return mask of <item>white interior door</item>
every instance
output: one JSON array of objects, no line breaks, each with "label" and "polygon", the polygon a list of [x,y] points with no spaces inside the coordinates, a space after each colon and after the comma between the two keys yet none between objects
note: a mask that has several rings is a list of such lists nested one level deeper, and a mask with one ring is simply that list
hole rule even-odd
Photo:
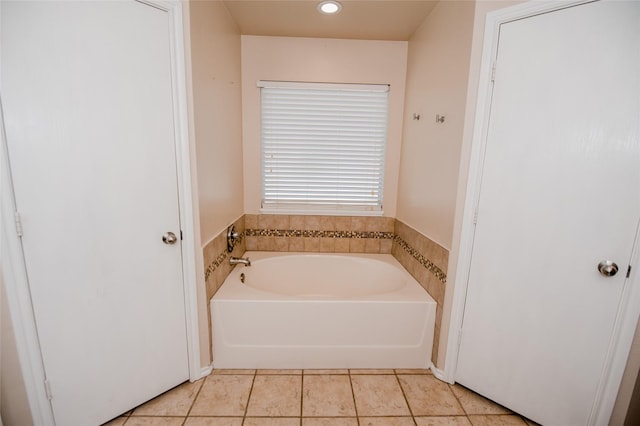
[{"label": "white interior door", "polygon": [[[456,381],[544,425],[588,425],[606,362],[640,216],[640,2],[602,0],[503,24],[500,28],[495,77],[460,348]],[[596,269],[600,261],[613,260],[620,269],[615,276],[604,276]]]},{"label": "white interior door", "polygon": [[[1,80],[8,148],[18,208],[23,228],[23,247],[34,311],[55,420],[58,425],[88,425],[101,423],[188,379],[188,369],[175,151],[169,13],[146,4],[133,1],[49,2],[2,1],[2,71]],[[162,235],[172,231],[179,239],[172,245],[163,243]]]}]

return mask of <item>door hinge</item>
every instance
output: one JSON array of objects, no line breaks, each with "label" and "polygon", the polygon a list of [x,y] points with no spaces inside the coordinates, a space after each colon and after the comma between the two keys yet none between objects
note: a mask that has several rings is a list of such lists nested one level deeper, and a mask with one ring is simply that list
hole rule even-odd
[{"label": "door hinge", "polygon": [[627,278],[631,277],[630,276],[631,270],[632,269],[631,265],[629,265],[627,270],[626,277]]},{"label": "door hinge", "polygon": [[460,329],[458,333],[458,339],[457,346],[460,347],[462,338],[462,329]]},{"label": "door hinge", "polygon": [[48,400],[52,400],[53,397],[52,394],[50,383],[48,379],[45,379],[44,383],[45,391],[46,395]]},{"label": "door hinge", "polygon": [[183,238],[183,233],[181,229],[180,231],[180,239],[182,242]]},{"label": "door hinge", "polygon": [[496,62],[493,62],[492,66],[491,75],[491,82],[495,82],[496,66]]},{"label": "door hinge", "polygon": [[22,237],[23,235],[23,231],[20,213],[15,211],[14,216],[16,227],[16,229],[18,237]]},{"label": "door hinge", "polygon": [[473,224],[476,225],[478,220],[478,210],[476,209],[474,213],[473,220]]}]

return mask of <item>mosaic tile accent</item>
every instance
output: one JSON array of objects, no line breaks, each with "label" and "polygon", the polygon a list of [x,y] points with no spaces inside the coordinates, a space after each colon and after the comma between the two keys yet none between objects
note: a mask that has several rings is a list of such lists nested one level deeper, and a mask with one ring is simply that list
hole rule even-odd
[{"label": "mosaic tile accent", "polygon": [[390,239],[394,238],[394,232],[363,231],[338,231],[306,230],[292,230],[270,229],[247,229],[244,234],[249,237],[299,237],[322,238],[355,238]]},{"label": "mosaic tile accent", "polygon": [[[218,255],[214,261],[210,263],[205,271],[205,283],[212,273],[232,254],[225,249]],[[244,239],[245,233],[240,233],[236,243],[236,245],[240,245]]]},{"label": "mosaic tile accent", "polygon": [[409,245],[409,244],[397,235],[395,235],[393,239],[398,245],[410,255],[430,272],[434,274],[438,279],[438,280],[444,284],[446,284],[447,275],[436,265],[430,260],[426,258],[417,250]]}]

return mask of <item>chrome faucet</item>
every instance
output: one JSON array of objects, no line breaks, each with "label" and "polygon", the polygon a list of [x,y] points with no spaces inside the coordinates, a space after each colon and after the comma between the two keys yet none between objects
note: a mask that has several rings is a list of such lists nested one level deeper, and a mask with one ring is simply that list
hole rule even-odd
[{"label": "chrome faucet", "polygon": [[249,258],[240,258],[231,256],[229,260],[231,265],[243,264],[244,265],[248,267],[251,266],[251,262]]}]

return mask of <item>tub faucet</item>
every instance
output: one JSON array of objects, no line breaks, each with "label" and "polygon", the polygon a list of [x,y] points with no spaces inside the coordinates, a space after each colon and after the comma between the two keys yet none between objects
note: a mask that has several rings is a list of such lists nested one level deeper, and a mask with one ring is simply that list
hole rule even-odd
[{"label": "tub faucet", "polygon": [[248,267],[251,266],[251,262],[249,258],[243,258],[233,257],[234,256],[230,257],[230,264],[233,265],[242,264]]}]

